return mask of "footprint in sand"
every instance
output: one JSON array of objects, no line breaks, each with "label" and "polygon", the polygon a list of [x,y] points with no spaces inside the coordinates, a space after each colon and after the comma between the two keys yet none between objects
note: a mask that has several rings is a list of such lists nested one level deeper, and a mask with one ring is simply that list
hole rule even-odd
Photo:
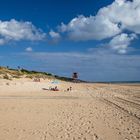
[{"label": "footprint in sand", "polygon": [[47,136],[45,134],[43,140],[47,140]]},{"label": "footprint in sand", "polygon": [[97,140],[98,138],[97,134],[94,134],[95,139]]}]

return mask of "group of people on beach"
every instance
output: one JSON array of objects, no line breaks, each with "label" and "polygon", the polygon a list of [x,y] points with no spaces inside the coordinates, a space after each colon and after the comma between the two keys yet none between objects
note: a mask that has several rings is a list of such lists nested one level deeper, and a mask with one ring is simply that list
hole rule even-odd
[{"label": "group of people on beach", "polygon": [[[49,88],[50,91],[59,91],[58,87],[56,85],[54,88],[50,87]],[[68,88],[67,89],[66,91],[72,91],[72,87],[71,86]]]},{"label": "group of people on beach", "polygon": [[[49,89],[43,88],[43,90],[58,91],[59,91],[58,87],[56,86],[54,87],[49,87]],[[32,81],[36,82],[40,82],[40,78],[36,78]],[[71,86],[64,91],[72,91],[72,87]],[[52,83],[57,83],[57,81],[53,81]]]},{"label": "group of people on beach", "polygon": [[54,91],[59,91],[58,87],[56,85],[54,88],[50,87],[49,86],[49,90]]}]

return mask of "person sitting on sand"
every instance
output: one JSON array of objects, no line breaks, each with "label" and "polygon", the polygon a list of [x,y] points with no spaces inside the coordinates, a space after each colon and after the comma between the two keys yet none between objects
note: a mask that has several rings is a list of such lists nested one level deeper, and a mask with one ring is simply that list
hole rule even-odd
[{"label": "person sitting on sand", "polygon": [[58,86],[55,86],[54,91],[58,91],[60,90],[56,87]]},{"label": "person sitting on sand", "polygon": [[54,91],[59,91],[59,90],[56,85],[54,88],[50,87],[49,90]]}]

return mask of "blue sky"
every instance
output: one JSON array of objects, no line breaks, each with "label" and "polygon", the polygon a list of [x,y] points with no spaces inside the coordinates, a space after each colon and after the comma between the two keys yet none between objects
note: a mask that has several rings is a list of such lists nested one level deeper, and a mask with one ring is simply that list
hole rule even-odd
[{"label": "blue sky", "polygon": [[135,0],[131,1],[125,0],[89,0],[88,2],[85,0],[71,0],[67,1],[63,0],[14,0],[0,0],[0,65],[14,67],[20,66],[27,69],[44,71],[64,76],[70,77],[74,71],[79,72],[79,78],[84,80],[95,81],[133,81],[140,80],[140,52],[139,47],[140,41],[139,37],[140,31],[140,0]]}]

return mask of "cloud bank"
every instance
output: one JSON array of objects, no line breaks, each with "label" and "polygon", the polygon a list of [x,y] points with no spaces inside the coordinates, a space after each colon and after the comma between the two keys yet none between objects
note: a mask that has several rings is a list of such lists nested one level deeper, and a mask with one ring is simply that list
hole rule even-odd
[{"label": "cloud bank", "polygon": [[[63,76],[66,76],[71,77],[72,73],[74,72],[78,72],[79,76],[80,79],[92,81],[133,81],[140,80],[140,55],[122,55],[110,53],[108,51],[103,53],[95,50],[94,52],[90,53],[81,53],[73,52],[69,53],[63,52],[48,53],[42,52],[38,53],[34,52],[30,53],[16,54],[11,54],[3,56],[3,58],[0,58],[1,63],[5,66],[5,60],[7,61],[7,65],[14,67],[14,64],[16,68],[18,65],[24,68],[35,70],[44,71]],[[17,60],[18,59],[19,60],[17,64],[11,63]]]},{"label": "cloud bank", "polygon": [[131,43],[139,36],[140,32],[140,0],[115,0],[113,3],[107,6],[100,9],[99,10],[95,16],[91,15],[88,17],[83,16],[85,15],[81,15],[72,19],[69,23],[65,24],[63,23],[59,26],[58,27],[57,31],[52,30],[51,29],[49,33],[45,33],[36,27],[30,22],[26,21],[18,21],[14,19],[12,19],[9,21],[1,21],[0,19],[0,45],[4,45],[4,44],[9,42],[10,41],[19,41],[23,40],[34,41],[40,41],[46,38],[47,34],[50,38],[49,39],[53,42],[57,43],[61,38],[65,37],[73,41],[80,41],[97,40],[101,41],[102,40],[109,39],[107,46],[113,50],[121,54],[122,54],[126,53]]},{"label": "cloud bank", "polygon": [[2,45],[10,41],[19,41],[23,40],[36,41],[43,40],[45,38],[46,34],[41,31],[41,30],[36,28],[31,22],[28,22],[18,21],[14,19],[9,20],[11,21],[1,21],[0,19],[0,45]]}]

